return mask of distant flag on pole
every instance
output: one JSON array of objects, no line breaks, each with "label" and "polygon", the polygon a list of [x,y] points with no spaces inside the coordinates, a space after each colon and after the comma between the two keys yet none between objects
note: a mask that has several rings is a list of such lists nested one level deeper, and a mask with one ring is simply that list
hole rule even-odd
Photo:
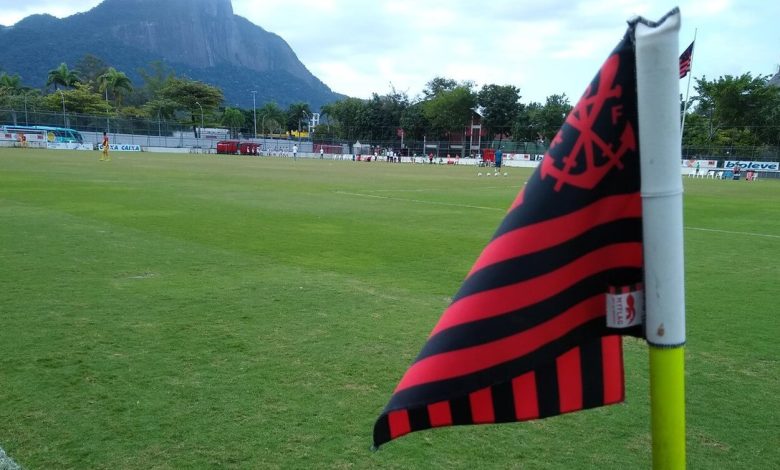
[{"label": "distant flag on pole", "polygon": [[684,78],[691,70],[692,62],[692,57],[694,45],[693,41],[684,52],[680,56],[679,61],[680,79]]},{"label": "distant flag on pole", "polygon": [[430,335],[425,346],[400,381],[374,427],[375,447],[411,432],[443,426],[499,423],[529,420],[623,402],[624,385],[621,335],[643,336],[643,242],[636,84],[636,63],[632,23],[625,36],[607,59],[560,129],[538,169],[532,175]]}]

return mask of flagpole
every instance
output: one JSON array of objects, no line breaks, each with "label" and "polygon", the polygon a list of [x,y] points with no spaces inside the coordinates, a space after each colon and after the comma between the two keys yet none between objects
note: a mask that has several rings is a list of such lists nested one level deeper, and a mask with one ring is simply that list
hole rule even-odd
[{"label": "flagpole", "polygon": [[638,23],[636,29],[637,84],[641,165],[646,302],[646,332],[649,345],[651,416],[653,469],[685,469],[685,449],[684,345],[685,341],[683,237],[682,212],[682,180],[679,166],[681,157],[679,115],[679,36],[680,21],[679,10],[675,10],[659,24]]},{"label": "flagpole", "polygon": [[685,100],[683,110],[681,128],[681,140],[684,132],[685,121],[689,99],[689,93],[692,76],[693,66],[692,68],[693,60],[693,51],[695,48],[695,42],[697,34],[697,27],[694,33],[694,38],[692,43],[693,47],[691,51],[691,55],[690,64],[688,72],[688,80]]}]

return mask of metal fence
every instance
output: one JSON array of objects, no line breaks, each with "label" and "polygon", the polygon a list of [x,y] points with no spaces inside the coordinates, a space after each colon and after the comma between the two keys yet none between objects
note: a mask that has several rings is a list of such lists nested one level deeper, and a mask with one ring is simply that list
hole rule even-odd
[{"label": "metal fence", "polygon": [[[212,136],[196,137],[193,123],[175,120],[89,115],[65,112],[61,113],[24,107],[20,108],[0,108],[0,125],[41,125],[73,128],[81,132],[89,144],[102,142],[102,131],[108,131],[112,142],[150,147],[175,148],[190,148],[214,151],[219,138]],[[547,151],[547,143],[504,140],[482,140],[480,148],[472,148],[469,141],[405,140],[400,139],[386,140],[340,139],[333,136],[323,135],[316,136],[313,141],[297,137],[275,138],[260,136],[252,138],[251,122],[242,134],[238,133],[236,137],[242,140],[251,140],[262,145],[266,151],[290,152],[293,144],[297,144],[300,152],[316,152],[323,144],[329,149],[336,147],[341,148],[343,153],[384,154],[391,152],[397,155],[409,156],[433,154],[437,157],[467,157],[482,153],[483,149],[501,147],[505,153],[542,154]],[[731,146],[707,146],[703,147],[682,147],[683,159],[731,160],[780,161],[780,146],[735,147]]]},{"label": "metal fence", "polygon": [[682,155],[683,159],[717,160],[721,162],[728,160],[776,161],[780,161],[780,147],[774,146],[740,147],[728,146],[684,146],[682,149]]},{"label": "metal fence", "polygon": [[60,113],[30,109],[16,109],[0,108],[0,125],[30,125],[49,126],[73,128],[83,133],[90,132],[101,133],[105,131],[120,134],[158,136],[158,137],[169,136],[184,132],[194,133],[192,124],[162,119],[156,120],[141,118],[88,115],[64,112]]}]

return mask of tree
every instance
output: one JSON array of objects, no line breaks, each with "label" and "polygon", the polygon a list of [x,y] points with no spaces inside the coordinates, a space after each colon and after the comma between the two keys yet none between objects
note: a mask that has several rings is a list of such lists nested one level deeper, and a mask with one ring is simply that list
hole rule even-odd
[{"label": "tree", "polygon": [[142,108],[145,112],[147,117],[160,120],[165,119],[174,119],[176,111],[181,108],[178,102],[168,98],[160,98],[145,102]]},{"label": "tree", "polygon": [[404,131],[406,138],[412,140],[423,140],[424,137],[430,126],[430,123],[425,115],[423,104],[422,102],[407,107],[401,117],[401,127]]},{"label": "tree", "polygon": [[311,112],[308,103],[300,102],[289,104],[287,112],[287,118],[286,122],[288,131],[308,130],[308,127],[302,124],[308,122],[311,116]]},{"label": "tree", "polygon": [[[94,83],[96,87],[99,83],[99,77],[105,73],[110,67],[100,58],[91,54],[86,54],[76,65],[74,71],[83,83]],[[97,87],[94,91],[98,91]]]},{"label": "tree", "polygon": [[320,122],[318,126],[314,128],[311,134],[311,139],[324,140],[328,140],[333,139],[333,137],[340,134],[340,126],[325,115],[323,109],[320,110]]},{"label": "tree", "polygon": [[[749,72],[738,77],[726,75],[710,82],[704,77],[696,80],[695,89],[698,95],[694,100],[696,104],[693,113],[702,117],[707,123],[707,145],[732,146],[777,145],[780,140],[780,88],[770,85],[768,76],[753,77]],[[689,133],[689,117],[686,117],[684,144],[701,145],[702,132]]]},{"label": "tree", "polygon": [[25,87],[22,86],[21,77],[17,75],[10,75],[3,71],[0,75],[0,107],[11,107],[11,117],[15,126],[17,123],[17,113],[15,105],[21,95],[23,101],[24,99]]},{"label": "tree", "polygon": [[232,137],[237,137],[239,129],[244,125],[245,121],[245,117],[243,113],[238,109],[232,108],[226,108],[223,114],[222,119],[222,124],[230,129]]},{"label": "tree", "polygon": [[144,86],[139,92],[140,97],[143,101],[147,101],[159,98],[159,95],[171,79],[175,78],[175,72],[171,67],[160,61],[154,61],[149,66],[150,70],[140,69],[138,72],[144,82]]},{"label": "tree", "polygon": [[473,111],[476,106],[476,96],[468,86],[464,85],[460,85],[453,89],[441,92],[423,104],[423,111],[426,118],[430,123],[430,129],[434,136],[441,137],[452,132],[462,132],[465,126],[469,124]]},{"label": "tree", "polygon": [[323,107],[323,111],[327,114],[332,123],[332,127],[336,134],[339,138],[349,140],[363,138],[363,130],[364,117],[366,110],[366,101],[358,98],[347,98],[330,104]]},{"label": "tree", "polygon": [[372,96],[365,104],[364,112],[359,120],[361,124],[363,138],[384,140],[385,141],[397,139],[397,130],[401,124],[401,118],[404,111],[409,105],[409,101],[406,93],[399,93],[393,88],[389,94],[380,96],[375,93]]},{"label": "tree", "polygon": [[539,129],[538,134],[545,142],[549,142],[555,135],[563,124],[566,118],[573,108],[565,94],[560,95],[554,94],[547,97],[545,105],[539,110],[538,119],[541,129]]},{"label": "tree", "polygon": [[424,98],[422,104],[423,114],[429,125],[425,135],[431,137],[442,137],[453,132],[461,132],[470,121],[477,104],[477,94],[472,90],[475,86],[473,82],[467,81],[459,83],[454,80],[441,77],[437,77],[427,83],[423,92]]},{"label": "tree", "polygon": [[261,132],[264,136],[267,130],[272,133],[277,133],[282,131],[282,124],[286,122],[286,113],[274,102],[270,102],[265,104],[257,110],[257,118],[261,128]]},{"label": "tree", "polygon": [[79,76],[73,71],[69,70],[67,64],[61,63],[59,67],[49,71],[46,87],[47,87],[53,84],[56,92],[58,90],[58,86],[67,87],[72,87],[80,81]]},{"label": "tree", "polygon": [[[148,118],[148,110],[142,107],[130,106],[124,106],[121,110],[117,110],[118,114],[122,117],[130,118],[134,119],[145,120]],[[155,118],[156,121],[156,115]]]},{"label": "tree", "polygon": [[698,113],[688,113],[686,116],[685,126],[683,132],[683,147],[697,147],[699,148],[711,146],[713,140],[710,134],[710,121],[708,117]]},{"label": "tree", "polygon": [[99,91],[108,97],[109,93],[113,96],[117,108],[121,107],[122,99],[125,93],[130,93],[133,89],[131,80],[122,72],[118,71],[111,66],[106,72],[98,77]]},{"label": "tree", "polygon": [[257,124],[255,120],[254,121],[255,114],[252,109],[243,109],[239,108],[238,110],[242,115],[243,119],[243,123],[239,128],[240,132],[244,133],[246,135],[250,135],[254,138],[256,138],[255,131]]},{"label": "tree", "polygon": [[477,103],[481,108],[481,112],[483,117],[482,124],[486,129],[489,136],[509,134],[512,132],[512,125],[516,120],[521,110],[519,89],[517,87],[510,85],[503,86],[491,84],[492,85],[484,85],[477,96]]},{"label": "tree", "polygon": [[5,72],[0,72],[0,106],[8,106],[12,108],[12,113],[16,113],[14,108],[25,106],[28,104],[33,105],[37,103],[40,96],[40,91],[23,85],[20,75],[11,75]]},{"label": "tree", "polygon": [[55,92],[48,95],[44,98],[44,105],[49,109],[56,112],[61,112],[63,107],[62,100],[64,99],[66,110],[70,113],[98,115],[105,115],[107,111],[104,99],[99,93],[95,93],[88,84],[76,83],[73,89]]},{"label": "tree", "polygon": [[0,91],[9,94],[15,94],[15,92],[23,90],[22,89],[21,77],[18,75],[10,75],[5,72],[0,72]]},{"label": "tree", "polygon": [[206,115],[214,111],[224,99],[222,91],[215,87],[201,82],[183,78],[171,78],[159,94],[161,99],[176,103],[177,111],[183,111],[187,113],[189,117],[189,123],[193,126],[193,131],[196,137],[198,136],[197,128]]},{"label": "tree", "polygon": [[442,93],[453,90],[458,86],[458,82],[454,80],[441,77],[436,77],[428,82],[423,90],[424,99],[428,100],[437,96]]},{"label": "tree", "polygon": [[549,142],[561,127],[572,108],[565,94],[548,96],[544,105],[534,102],[522,106],[514,125],[512,133],[515,140],[522,140],[528,142]]},{"label": "tree", "polygon": [[542,105],[537,102],[532,102],[525,105],[521,104],[519,112],[512,129],[512,136],[517,141],[535,141],[539,139],[538,135],[542,127],[539,122],[538,118]]}]

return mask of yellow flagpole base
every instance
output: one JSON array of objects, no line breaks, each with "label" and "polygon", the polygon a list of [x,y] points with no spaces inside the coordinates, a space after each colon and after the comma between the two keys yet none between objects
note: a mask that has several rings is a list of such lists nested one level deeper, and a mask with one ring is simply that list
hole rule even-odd
[{"label": "yellow flagpole base", "polygon": [[684,376],[684,347],[662,348],[650,345],[649,351],[650,363],[650,379],[653,470],[671,470],[686,469],[685,405]]}]

